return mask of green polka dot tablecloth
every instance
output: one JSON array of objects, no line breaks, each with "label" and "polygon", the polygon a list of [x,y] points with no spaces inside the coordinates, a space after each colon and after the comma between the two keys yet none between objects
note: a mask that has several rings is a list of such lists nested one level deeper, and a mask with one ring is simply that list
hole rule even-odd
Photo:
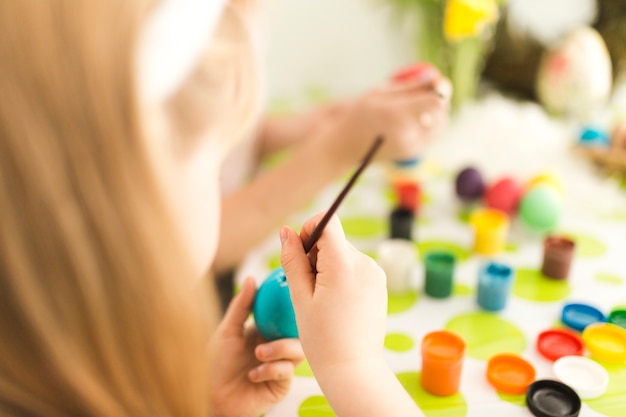
[{"label": "green polka dot tablecloth", "polygon": [[[537,335],[546,329],[563,326],[559,318],[564,303],[579,302],[594,305],[606,315],[614,308],[626,305],[626,216],[608,216],[604,213],[579,213],[566,207],[557,232],[573,238],[578,246],[568,281],[550,280],[541,274],[542,238],[525,229],[517,220],[513,220],[506,248],[496,259],[515,268],[515,278],[506,308],[497,314],[481,310],[476,301],[478,270],[485,260],[472,253],[473,233],[453,192],[452,176],[448,174],[421,181],[426,197],[413,229],[417,259],[414,290],[400,295],[390,295],[385,343],[386,359],[403,386],[428,417],[472,417],[531,416],[523,395],[500,395],[486,379],[487,360],[496,354],[506,352],[520,354],[536,368],[536,379],[556,379],[550,362],[536,351]],[[382,167],[371,166],[338,211],[348,238],[357,248],[376,259],[377,246],[389,234],[388,218],[394,202]],[[428,333],[446,328],[463,337],[467,345],[459,393],[449,397],[438,397],[425,392],[420,383],[421,362],[420,351],[422,338]],[[323,395],[308,364],[304,362],[297,368],[294,382],[288,397],[266,413],[266,417],[318,417],[335,415]],[[626,417],[626,364],[601,363],[609,373],[609,385],[605,394],[597,399],[584,400],[580,415],[584,417],[605,416]],[[434,299],[423,293],[423,256],[432,250],[446,250],[457,258],[452,296],[445,299]],[[280,264],[280,244],[277,232],[250,254],[238,272],[238,279],[252,275],[260,283],[271,270]],[[305,210],[288,221],[297,228],[310,216],[328,208],[343,184],[338,183],[329,187]],[[626,207],[614,211],[626,214]]]}]

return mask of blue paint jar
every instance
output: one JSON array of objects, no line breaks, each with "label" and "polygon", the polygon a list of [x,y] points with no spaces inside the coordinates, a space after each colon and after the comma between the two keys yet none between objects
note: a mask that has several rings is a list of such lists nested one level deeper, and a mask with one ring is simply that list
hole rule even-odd
[{"label": "blue paint jar", "polygon": [[490,262],[483,266],[479,272],[478,283],[477,301],[480,307],[488,311],[502,311],[506,306],[507,302],[512,286],[514,279],[514,270],[509,266],[502,263]]}]

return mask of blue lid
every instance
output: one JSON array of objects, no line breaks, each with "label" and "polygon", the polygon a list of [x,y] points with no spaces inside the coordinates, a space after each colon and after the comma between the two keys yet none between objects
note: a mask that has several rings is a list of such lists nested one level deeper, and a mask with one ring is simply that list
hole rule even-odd
[{"label": "blue lid", "polygon": [[416,158],[404,160],[399,160],[395,161],[395,165],[398,167],[403,168],[409,168],[417,166],[420,162],[420,158]]},{"label": "blue lid", "polygon": [[578,303],[570,303],[563,307],[561,319],[565,325],[577,331],[582,331],[589,325],[598,322],[602,322],[606,321],[604,314],[596,308],[590,305]]}]

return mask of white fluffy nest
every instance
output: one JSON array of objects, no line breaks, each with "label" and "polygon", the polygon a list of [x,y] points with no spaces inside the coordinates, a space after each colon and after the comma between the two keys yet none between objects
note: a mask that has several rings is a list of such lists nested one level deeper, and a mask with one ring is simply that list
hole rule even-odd
[{"label": "white fluffy nest", "polygon": [[481,100],[464,106],[451,120],[445,136],[433,146],[429,155],[432,161],[447,171],[457,172],[464,167],[473,166],[481,171],[487,182],[492,182],[505,175],[510,175],[524,182],[541,173],[550,172],[560,177],[565,185],[567,209],[599,212],[614,212],[619,209],[626,210],[626,192],[620,189],[617,181],[606,176],[589,162],[573,152],[572,148],[577,141],[580,127],[576,123],[549,117],[538,104],[511,100],[498,93],[491,93]]}]

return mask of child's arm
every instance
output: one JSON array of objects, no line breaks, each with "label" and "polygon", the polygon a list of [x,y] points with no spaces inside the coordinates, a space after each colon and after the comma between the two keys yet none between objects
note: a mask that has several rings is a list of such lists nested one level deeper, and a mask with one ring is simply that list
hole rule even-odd
[{"label": "child's arm", "polygon": [[[257,177],[249,184],[224,197],[222,204],[222,230],[218,252],[214,264],[216,271],[220,272],[237,264],[251,248],[263,239],[290,215],[300,209],[325,186],[356,166],[375,137],[383,133],[386,138],[385,144],[378,154],[377,160],[409,159],[416,156],[436,138],[444,127],[447,117],[448,101],[436,95],[422,83],[411,82],[398,85],[391,85],[380,88],[338,109],[328,110],[335,115],[319,129],[298,143],[285,161],[278,167]],[[424,124],[424,115],[428,116],[428,124]]]},{"label": "child's arm", "polygon": [[321,218],[317,216],[304,224],[300,237],[289,227],[281,228],[282,253],[281,262],[285,270],[295,311],[302,347],[316,377],[328,401],[339,417],[400,416],[406,417],[421,416],[421,411],[411,399],[384,361],[383,350],[387,304],[387,293],[384,273],[373,260],[354,249],[345,239],[340,223],[336,216],[326,227],[311,256],[305,254],[303,244]]}]

